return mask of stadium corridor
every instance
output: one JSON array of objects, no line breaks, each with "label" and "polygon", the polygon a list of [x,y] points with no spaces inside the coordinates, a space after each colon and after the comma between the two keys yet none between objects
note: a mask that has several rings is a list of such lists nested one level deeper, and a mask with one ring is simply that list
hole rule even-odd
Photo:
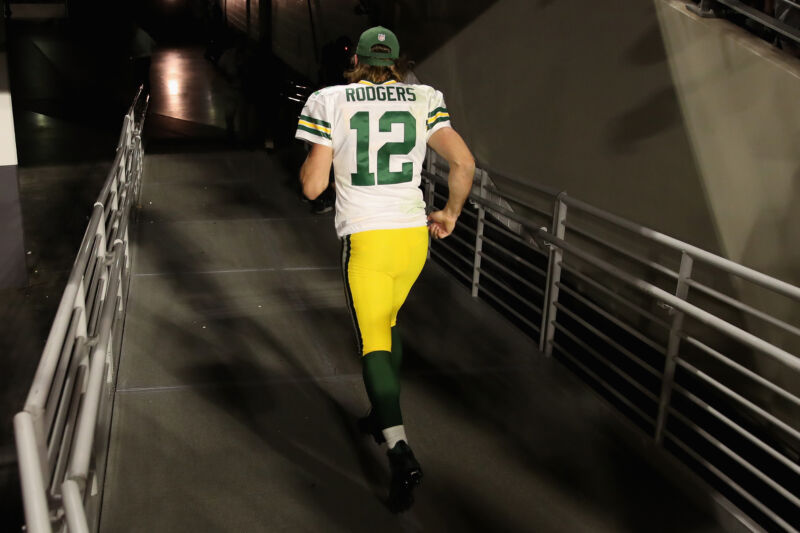
[{"label": "stadium corridor", "polygon": [[338,245],[330,217],[311,215],[289,185],[287,176],[266,153],[222,152],[211,154],[162,154],[147,156],[143,200],[135,241],[133,272],[114,415],[102,520],[102,531],[420,530],[503,531],[605,531],[676,530],[678,525],[708,521],[636,451],[635,434],[584,385],[553,361],[542,357],[531,342],[482,302],[477,301],[430,262],[401,316],[407,351],[403,399],[409,434],[427,475],[413,511],[397,519],[382,504],[388,479],[383,452],[355,429],[355,419],[368,409],[338,269]]},{"label": "stadium corridor", "polygon": [[[409,437],[426,474],[411,512],[393,516],[384,505],[389,476],[384,451],[355,429],[355,420],[368,410],[339,270],[339,246],[330,216],[313,216],[278,155],[227,149],[221,151],[156,153],[146,155],[142,204],[133,233],[133,273],[122,347],[100,531],[232,531],[719,531],[718,518],[698,506],[692,488],[663,476],[672,466],[653,453],[644,437],[558,362],[542,357],[533,343],[484,303],[474,299],[430,260],[399,318],[406,343],[402,401]],[[187,85],[181,120],[192,122],[191,111],[210,116],[200,102],[217,102],[212,83]],[[153,109],[158,108],[160,80],[154,79]]]}]

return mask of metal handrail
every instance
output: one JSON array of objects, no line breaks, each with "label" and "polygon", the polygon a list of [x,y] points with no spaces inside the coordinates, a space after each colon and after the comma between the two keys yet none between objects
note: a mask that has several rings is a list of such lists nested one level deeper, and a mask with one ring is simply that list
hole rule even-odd
[{"label": "metal handrail", "polygon": [[605,241],[599,236],[591,234],[589,229],[583,229],[567,223],[567,229],[572,232],[594,242],[599,245],[619,254],[630,260],[642,266],[653,270],[666,277],[677,279],[680,275],[670,268],[663,265],[654,260],[643,257],[637,253],[626,250],[621,246]]},{"label": "metal handrail", "polygon": [[687,254],[696,259],[727,272],[767,288],[775,292],[800,301],[800,288],[727,259],[680,240],[627,220],[622,217],[612,214],[578,199],[565,195],[563,199],[566,204],[588,214],[632,232],[654,242]]},{"label": "metal handrail", "polygon": [[[590,369],[577,358],[573,356],[566,350],[559,346],[563,351],[567,359],[572,363],[580,368],[585,373],[597,381],[610,393],[619,401],[624,404],[628,408],[635,412],[644,420],[653,422],[653,417],[644,412],[640,407],[634,404],[631,400],[624,396],[618,391],[602,380],[598,374]],[[558,326],[561,331],[567,331],[560,323]]]},{"label": "metal handrail", "polygon": [[[593,356],[607,365],[612,371],[642,394],[655,402],[659,400],[655,394],[639,383],[626,372],[610,361],[596,350],[583,341],[576,335],[572,333],[564,326],[558,323],[557,328],[564,333],[574,342],[581,345],[582,348],[592,353]],[[572,317],[578,321],[578,317],[574,315]]]},{"label": "metal handrail", "polygon": [[658,325],[668,331],[670,329],[670,325],[660,318],[648,311],[635,304],[630,302],[600,283],[583,274],[577,269],[571,269],[569,264],[564,263],[563,268],[569,270],[571,275],[584,282],[585,282],[615,301],[624,305],[629,309],[641,316],[650,320],[654,324]]},{"label": "metal handrail", "polygon": [[698,463],[711,472],[728,485],[733,490],[785,530],[793,532],[798,531],[776,513],[752,495],[738,483],[693,449],[673,433],[667,431],[664,435],[680,449]]},{"label": "metal handrail", "polygon": [[773,17],[738,0],[716,0],[716,1],[774,31],[800,45],[800,29],[794,27],[787,24],[779,19]]},{"label": "metal handrail", "polygon": [[[690,287],[751,316],[763,321],[788,333],[800,337],[800,328],[784,323],[753,307],[738,301],[695,280],[689,279],[685,281]],[[567,228],[576,234],[607,248],[644,267],[649,268],[668,278],[675,280],[679,279],[679,273],[661,264],[654,260],[643,257],[637,253],[626,250],[621,246],[605,241],[599,236],[592,235],[590,229],[583,229],[568,223]],[[673,250],[679,250],[674,246],[668,246]],[[567,204],[575,200],[567,199]],[[792,295],[785,295],[791,297]]]},{"label": "metal handrail", "polygon": [[766,453],[781,463],[796,474],[800,476],[800,467],[770,446],[766,444],[719,411],[684,388],[676,384],[675,390],[694,403],[704,409],[707,410],[726,425],[744,437],[751,443],[760,448]]},{"label": "metal handrail", "polygon": [[[746,345],[770,355],[796,370],[800,370],[800,358],[769,343],[736,326],[732,325],[700,308],[684,301],[649,283],[638,279],[619,268],[599,258],[593,256],[504,208],[494,207],[488,202],[473,191],[470,196],[471,200],[514,220],[534,233],[541,239],[562,250],[570,253],[602,269],[650,296],[730,335]],[[562,194],[560,198],[563,203],[579,208],[583,211],[663,245],[669,246],[690,256],[717,267],[730,274],[736,275],[779,293],[800,301],[800,288],[764,274],[674,238],[629,221],[623,218],[606,212],[589,204]],[[441,182],[446,182],[441,176],[434,177]],[[423,175],[432,176],[424,171]]]},{"label": "metal handrail", "polygon": [[[96,465],[92,464],[98,419],[108,381],[104,378],[117,367],[118,347],[112,346],[113,330],[124,310],[129,280],[129,257],[128,227],[131,209],[138,198],[142,168],[141,132],[149,100],[140,87],[124,118],[115,158],[95,204],[60,302],[23,409],[13,418],[27,530],[36,533],[62,528],[65,522],[69,532],[87,532],[97,527],[98,499],[89,497],[86,487],[102,473],[104,459],[95,457]],[[87,513],[87,506],[93,506],[93,513]]]},{"label": "metal handrail", "polygon": [[[664,348],[629,325],[622,320],[615,317],[609,312],[604,310],[599,306],[591,302],[589,298],[581,295],[579,291],[573,289],[559,281],[558,285],[561,290],[575,298],[581,303],[594,311],[644,344],[650,347],[657,353],[663,354]],[[652,370],[648,365],[642,365],[647,371]],[[639,360],[634,357],[634,361],[638,364],[642,364]]]},{"label": "metal handrail", "polygon": [[687,280],[687,284],[692,288],[704,293],[718,301],[758,319],[764,322],[780,329],[789,334],[800,337],[800,328],[791,325],[781,321],[764,312],[752,307],[702,284],[694,280]]},{"label": "metal handrail", "polygon": [[716,350],[709,347],[705,344],[690,335],[688,335],[683,338],[686,342],[702,351],[708,355],[740,373],[768,389],[773,393],[794,404],[800,409],[800,399],[784,389],[767,380],[759,375],[740,364],[732,361]]},{"label": "metal handrail", "polygon": [[[781,476],[774,478],[735,449],[735,443],[725,441],[693,420],[671,401],[673,391],[698,405],[702,411],[734,431],[740,438],[777,461],[789,476],[798,473],[798,467],[768,443],[784,436],[800,445],[800,431],[729,384],[702,371],[685,351],[690,348],[722,365],[769,395],[778,395],[793,408],[800,407],[800,397],[717,350],[703,337],[715,332],[754,351],[755,355],[770,358],[789,371],[800,373],[800,359],[796,354],[716,315],[715,310],[733,309],[796,336],[797,326],[692,279],[695,262],[730,276],[736,276],[766,290],[800,301],[800,288],[598,208],[550,188],[532,187],[532,193],[549,195],[552,206],[552,225],[545,229],[513,209],[487,179],[494,171],[478,168],[469,201],[478,208],[474,219],[465,217],[457,227],[471,225],[467,234],[476,241],[467,250],[475,250],[473,265],[460,255],[463,267],[443,259],[442,249],[454,254],[447,239],[434,241],[431,255],[471,286],[473,296],[484,298],[513,321],[532,327],[546,355],[556,351],[654,430],[655,442],[663,445],[665,438],[706,467],[720,482],[764,514],[776,525],[793,532],[788,520],[761,498],[765,487],[791,506],[800,503]],[[756,490],[735,476],[739,474],[724,472],[667,427],[668,417],[690,426],[696,436],[724,453],[764,486]],[[745,428],[676,381],[677,368],[700,381],[727,401],[725,409],[737,413],[736,419],[757,420],[757,431]],[[514,246],[546,253],[548,263],[545,286],[530,293],[543,297],[542,302],[525,302],[515,287],[532,289],[539,282],[528,267],[537,268],[518,256]],[[626,249],[632,242],[619,239],[620,231],[611,232],[613,239],[597,228],[605,226],[624,230],[642,247],[642,241],[658,249],[658,258],[666,252],[681,254],[679,271]],[[447,199],[436,186],[448,184],[443,172],[446,168],[431,151],[423,176],[430,209]],[[613,258],[633,259],[632,270],[641,271],[636,264],[666,275],[666,280],[676,284],[673,294],[618,266]],[[638,330],[641,319],[670,334],[663,345]],[[703,308],[688,301],[689,287],[710,297]],[[576,212],[598,221],[576,227],[567,220]],[[613,337],[591,320],[602,320],[619,330],[625,339]],[[628,315],[618,313],[593,296],[600,294],[609,302],[623,304]],[[501,227],[487,218],[491,216],[515,222],[518,228]],[[666,320],[649,311],[644,301],[669,312]],[[689,333],[683,325],[686,318],[707,328]],[[632,286],[642,298],[636,299],[614,287]],[[570,343],[596,362],[590,365],[566,345]],[[604,371],[631,387],[619,389],[604,375]],[[532,325],[530,309],[541,315],[541,328]],[[483,276],[504,291],[486,290]],[[504,234],[504,243],[492,238],[486,231]],[[646,359],[633,345],[635,341],[648,351]],[[624,360],[637,371],[633,375],[620,364]],[[570,295],[570,306],[561,301],[561,293]],[[571,321],[568,328],[559,316],[559,311]],[[599,318],[582,317],[580,308]],[[660,391],[651,392],[652,384],[660,382]],[[652,367],[660,357],[663,370]],[[652,410],[659,412],[655,419],[647,412]],[[587,294],[581,285],[596,291]],[[518,178],[514,184],[526,185]]]},{"label": "metal handrail", "polygon": [[[755,22],[800,45],[800,29],[787,24],[782,20],[749,5],[739,0],[693,0],[695,3],[687,2],[687,8],[691,11],[703,17],[716,17],[718,11],[715,4],[720,4]],[[798,4],[791,0],[778,0],[794,8],[800,8]]]},{"label": "metal handrail", "polygon": [[[539,227],[507,209],[494,206],[473,191],[470,196],[470,200],[514,220],[543,240],[557,248],[570,253],[618,278],[642,292],[727,334],[752,348],[772,356],[795,370],[800,370],[800,358],[781,349],[734,325],[730,324],[708,312],[647,282],[638,279],[617,267],[588,253]],[[650,239],[656,243],[669,246],[690,256],[717,267],[730,274],[736,275],[791,298],[800,300],[800,288],[794,286],[651,229],[639,225],[563,194],[558,197],[563,204],[579,208],[584,212]],[[424,172],[423,175],[446,183],[443,177]]]},{"label": "metal handrail", "polygon": [[563,250],[601,269],[627,284],[652,297],[656,300],[672,307],[691,317],[724,333],[753,349],[770,356],[796,371],[800,371],[800,358],[774,345],[739,327],[729,323],[707,311],[685,301],[685,300],[647,282],[639,279],[608,262],[590,255],[572,244],[542,232],[540,237]]}]

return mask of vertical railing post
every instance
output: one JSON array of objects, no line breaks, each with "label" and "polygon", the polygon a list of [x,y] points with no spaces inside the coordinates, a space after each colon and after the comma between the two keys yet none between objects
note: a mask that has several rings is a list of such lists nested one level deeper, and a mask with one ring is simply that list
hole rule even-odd
[{"label": "vertical railing post", "polygon": [[135,134],[134,155],[134,198],[135,204],[138,208],[141,203],[141,191],[142,187],[141,183],[143,171],[143,159],[141,153],[141,138],[138,132]]},{"label": "vertical railing post", "polygon": [[131,268],[130,259],[130,249],[129,228],[129,224],[125,227],[125,231],[123,236],[124,246],[124,269],[123,269],[126,279],[130,273],[130,266]]},{"label": "vertical railing post", "polygon": [[76,299],[75,307],[81,311],[78,318],[78,325],[76,333],[76,338],[81,338],[82,336],[85,340],[88,336],[87,315],[85,280],[81,279]]},{"label": "vertical railing post", "polygon": [[[431,177],[427,178],[425,193],[425,201],[429,208],[433,208],[434,204],[434,200],[435,182]],[[428,156],[426,160],[426,171],[430,174],[435,174],[434,170],[435,166],[433,161],[436,156],[435,151],[428,149]]]},{"label": "vertical railing post", "polygon": [[23,411],[14,416],[14,429],[22,493],[25,518],[28,531],[35,533],[50,533],[52,529],[50,521],[50,513],[45,488],[46,484],[42,475],[43,470],[37,450],[38,446],[33,420],[29,412]]},{"label": "vertical railing post", "polygon": [[34,440],[39,458],[39,473],[42,478],[42,483],[46,486],[48,481],[46,472],[49,468],[48,464],[47,441],[48,431],[45,427],[45,422],[44,409],[38,409],[33,413],[29,413],[33,424],[34,430],[35,440]]},{"label": "vertical railing post", "polygon": [[95,335],[95,328],[100,310],[102,307],[101,300],[95,296],[102,290],[100,284],[105,283],[106,278],[105,274],[106,270],[105,264],[106,260],[107,244],[105,222],[101,220],[97,228],[96,232],[98,244],[95,256],[92,260],[95,262],[95,274],[97,281],[94,287],[89,288],[91,293],[87,299],[88,311],[87,309],[88,327],[88,333],[91,338]]},{"label": "vertical railing post", "polygon": [[[481,203],[478,207],[478,213],[475,244],[475,250],[473,264],[472,289],[471,294],[473,298],[478,297],[480,280],[481,258],[484,231],[485,211],[485,206]],[[480,176],[480,196],[482,200],[486,200],[486,188],[488,180],[488,175],[486,171],[482,169],[477,170]]]},{"label": "vertical railing post", "polygon": [[[659,408],[654,437],[657,444],[662,444],[664,431],[666,423],[673,385],[677,359],[681,338],[681,333],[683,325],[684,313],[673,308],[669,311],[672,315],[672,320],[668,343],[659,404]],[[675,296],[683,300],[687,299],[693,263],[692,257],[683,251],[681,261]]]},{"label": "vertical railing post", "polygon": [[[563,252],[560,247],[554,245],[550,247],[548,258],[548,264],[547,283],[544,300],[539,349],[547,356],[551,356],[557,315],[557,306],[562,265]],[[553,235],[562,241],[565,237],[566,229],[567,205],[563,200],[567,193],[563,192],[557,196],[554,209],[552,228]]]},{"label": "vertical railing post", "polygon": [[127,137],[129,125],[131,118],[129,113],[125,113],[123,120],[123,126],[121,131],[116,150],[120,150],[124,143]]},{"label": "vertical railing post", "polygon": [[64,500],[64,509],[69,533],[87,533],[90,531],[85,514],[83,506],[83,498],[79,484],[73,480],[66,480],[62,486],[62,492]]},{"label": "vertical railing post", "polygon": [[[426,171],[430,174],[428,175],[425,187],[425,200],[428,210],[433,210],[434,206],[434,200],[435,184],[434,179],[429,176],[434,173],[434,164],[433,160],[436,156],[435,152],[428,148],[426,161],[425,163]],[[427,254],[427,259],[430,260],[432,240],[429,243]]]},{"label": "vertical railing post", "polygon": [[128,175],[128,171],[130,164],[129,158],[130,156],[130,144],[127,138],[122,150],[124,151],[123,155],[120,159],[118,170],[116,174],[117,178],[120,188],[124,188],[124,186],[127,181]]},{"label": "vertical railing post", "polygon": [[108,220],[106,223],[111,222],[110,226],[106,228],[107,232],[106,237],[111,238],[113,234],[113,223],[115,218],[115,214],[119,208],[120,184],[119,173],[120,171],[119,166],[115,171],[115,176],[110,189],[110,196],[111,202],[108,206],[110,210]]}]

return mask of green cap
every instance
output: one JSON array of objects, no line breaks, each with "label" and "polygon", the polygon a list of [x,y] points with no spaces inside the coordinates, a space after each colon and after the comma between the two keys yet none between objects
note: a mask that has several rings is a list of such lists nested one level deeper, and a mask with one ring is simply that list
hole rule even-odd
[{"label": "green cap", "polygon": [[[394,33],[390,30],[381,26],[377,26],[364,31],[360,37],[357,47],[356,53],[360,61],[368,65],[381,66],[391,66],[399,56],[399,43]],[[382,45],[389,48],[390,52],[375,52],[370,49],[375,45]]]}]

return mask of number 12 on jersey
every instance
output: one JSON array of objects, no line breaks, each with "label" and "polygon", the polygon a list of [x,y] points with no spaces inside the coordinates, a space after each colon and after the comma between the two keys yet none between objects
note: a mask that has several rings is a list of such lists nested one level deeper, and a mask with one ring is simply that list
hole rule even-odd
[{"label": "number 12 on jersey", "polygon": [[394,184],[410,182],[413,178],[413,162],[404,162],[399,172],[390,172],[390,156],[395,155],[408,155],[416,145],[416,119],[409,111],[385,111],[378,121],[379,132],[391,132],[393,124],[402,124],[404,128],[403,142],[386,142],[379,149],[377,153],[377,184],[375,173],[369,172],[370,122],[369,111],[360,111],[353,115],[350,121],[350,128],[356,131],[356,172],[351,174],[352,186],[365,186]]}]

